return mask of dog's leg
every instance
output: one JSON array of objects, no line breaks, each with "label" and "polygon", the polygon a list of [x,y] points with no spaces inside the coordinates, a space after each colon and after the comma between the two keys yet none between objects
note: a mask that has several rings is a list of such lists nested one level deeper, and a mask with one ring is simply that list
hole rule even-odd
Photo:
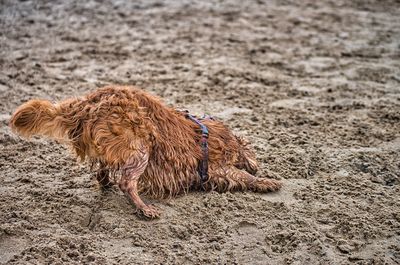
[{"label": "dog's leg", "polygon": [[113,184],[110,180],[109,178],[110,172],[111,171],[104,166],[105,165],[100,165],[100,167],[96,174],[96,178],[102,188],[108,188],[112,186]]},{"label": "dog's leg", "polygon": [[239,169],[243,169],[250,173],[250,174],[255,175],[257,172],[259,168],[258,162],[257,161],[255,152],[253,151],[249,145],[250,143],[248,142],[244,139],[240,137],[236,137],[236,138],[240,145],[239,154],[237,161],[234,166],[238,168]]},{"label": "dog's leg", "polygon": [[128,195],[137,208],[138,212],[149,218],[156,218],[160,216],[158,209],[153,206],[145,204],[140,197],[138,193],[138,181],[140,176],[145,170],[147,166],[148,162],[148,153],[139,151],[138,154],[131,158],[122,169],[123,174],[119,182],[119,186],[122,191]]},{"label": "dog's leg", "polygon": [[245,171],[232,166],[210,171],[210,176],[209,183],[211,188],[221,192],[230,191],[238,191],[251,190],[257,192],[265,192],[276,191],[280,189],[282,185],[279,181],[273,179],[256,177]]},{"label": "dog's leg", "polygon": [[242,169],[253,175],[255,175],[257,172],[259,168],[257,160],[255,155],[253,151],[246,149],[248,150],[244,150],[239,153],[238,161],[235,163],[235,167],[239,168],[237,169]]}]

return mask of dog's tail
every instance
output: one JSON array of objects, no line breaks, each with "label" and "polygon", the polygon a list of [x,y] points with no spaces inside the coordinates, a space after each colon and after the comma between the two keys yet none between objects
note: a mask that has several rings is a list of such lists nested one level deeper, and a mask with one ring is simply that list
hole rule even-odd
[{"label": "dog's tail", "polygon": [[28,138],[34,135],[42,135],[58,139],[63,137],[63,131],[58,118],[60,115],[60,110],[56,106],[49,101],[45,100],[41,100],[35,99],[36,100],[31,100],[25,103],[18,108],[12,116],[9,125],[13,131],[19,134],[24,137]]}]

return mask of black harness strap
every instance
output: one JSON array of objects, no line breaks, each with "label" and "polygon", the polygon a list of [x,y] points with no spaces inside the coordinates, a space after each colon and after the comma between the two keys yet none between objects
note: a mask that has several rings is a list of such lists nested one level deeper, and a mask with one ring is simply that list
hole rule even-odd
[{"label": "black harness strap", "polygon": [[[206,126],[200,121],[203,119],[199,119],[192,115],[187,111],[184,111],[186,117],[194,122],[200,126],[202,132],[201,145],[202,150],[203,154],[203,159],[200,161],[199,166],[199,173],[201,181],[202,186],[204,182],[208,180],[209,176],[208,175],[208,160],[209,156],[208,143],[209,132],[207,126]],[[209,117],[204,117],[207,118]]]}]

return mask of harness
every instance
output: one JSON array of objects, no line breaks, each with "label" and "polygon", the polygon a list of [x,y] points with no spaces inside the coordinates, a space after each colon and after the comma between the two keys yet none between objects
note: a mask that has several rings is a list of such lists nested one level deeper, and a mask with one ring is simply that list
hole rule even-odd
[{"label": "harness", "polygon": [[189,119],[198,125],[199,125],[202,133],[201,141],[200,143],[203,154],[203,157],[199,164],[199,168],[198,169],[200,177],[201,183],[201,185],[208,180],[208,160],[209,156],[208,143],[209,132],[207,126],[206,126],[200,121],[207,119],[213,119],[211,116],[205,115],[201,118],[197,118],[196,116],[192,115],[186,110],[182,111],[185,115],[185,117]]}]

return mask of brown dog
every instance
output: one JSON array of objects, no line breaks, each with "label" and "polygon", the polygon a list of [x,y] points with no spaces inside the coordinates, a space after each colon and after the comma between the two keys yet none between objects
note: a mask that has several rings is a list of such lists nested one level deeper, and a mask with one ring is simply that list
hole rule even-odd
[{"label": "brown dog", "polygon": [[148,195],[157,198],[170,197],[194,189],[216,190],[220,192],[240,190],[250,190],[259,192],[276,191],[282,186],[277,180],[253,177],[258,168],[255,155],[246,141],[232,134],[230,130],[220,122],[211,119],[201,121],[209,130],[208,147],[208,179],[202,183],[198,170],[204,155],[200,144],[202,137],[198,124],[191,120],[183,113],[164,105],[159,99],[139,89],[132,87],[109,86],[97,90],[83,98],[70,99],[56,104],[43,100],[31,100],[19,107],[11,118],[10,125],[13,130],[26,137],[38,134],[64,141],[72,146],[78,156],[83,160],[89,160],[97,169],[97,178],[104,187],[117,182],[122,191],[129,195],[139,211],[146,217],[154,218],[159,216],[159,211],[154,207],[143,202],[138,194]]}]

